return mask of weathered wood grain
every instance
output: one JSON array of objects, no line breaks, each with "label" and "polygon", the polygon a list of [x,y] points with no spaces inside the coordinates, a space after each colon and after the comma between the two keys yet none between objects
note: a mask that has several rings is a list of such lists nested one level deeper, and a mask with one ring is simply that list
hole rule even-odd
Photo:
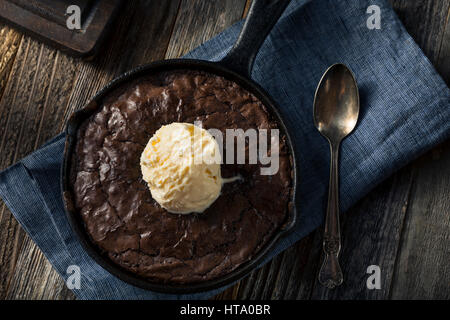
[{"label": "weathered wood grain", "polygon": [[450,142],[447,142],[421,158],[413,164],[413,168],[417,173],[417,178],[412,190],[409,204],[407,208],[404,231],[393,280],[390,299],[450,299],[450,274],[449,270],[450,254],[449,246],[450,240],[450,162]]},{"label": "weathered wood grain", "polygon": [[[65,120],[70,113],[80,107],[102,86],[119,73],[144,62],[163,58],[174,20],[178,7],[178,2],[139,1],[128,5],[123,13],[121,22],[116,25],[115,38],[106,47],[104,55],[91,62],[85,62],[70,58],[31,39],[25,38],[18,53],[4,97],[0,103],[0,112],[4,111],[8,116],[7,127],[2,137],[2,150],[8,150],[0,155],[0,164],[3,168],[32,151],[43,142],[61,130]],[[54,271],[49,271],[42,277],[42,270],[50,270],[48,263],[41,253],[32,257],[32,268],[28,259],[22,258],[36,247],[17,225],[8,210],[4,208],[0,222],[11,232],[5,233],[5,239],[1,243],[2,263],[5,267],[0,274],[1,294],[7,298],[38,297],[66,298],[74,296],[60,288],[64,285]],[[148,12],[154,12],[154,19],[144,19]],[[59,288],[57,291],[44,292],[42,288]],[[25,280],[31,282],[25,286],[21,285]],[[86,83],[92,84],[89,90],[85,87]],[[135,19],[140,22],[128,26]],[[58,281],[60,286],[49,286]]]},{"label": "weathered wood grain", "polygon": [[[5,206],[1,202],[0,207],[0,264],[1,268],[0,277],[0,299],[3,297],[7,286],[7,277],[3,276],[8,268],[10,271],[14,266],[13,250],[7,250],[5,244],[8,240],[13,244],[7,247],[9,249],[13,248],[16,242],[15,233],[19,228],[17,222],[12,219],[5,211]],[[1,99],[7,83],[19,45],[22,35],[16,31],[2,24],[0,26],[0,99]],[[8,111],[4,108],[0,110],[0,137],[3,131],[4,132],[6,123],[8,118]]]},{"label": "weathered wood grain", "polygon": [[[315,281],[311,299],[388,299],[396,260],[400,244],[400,239],[414,173],[407,168],[400,174],[396,175],[375,189],[361,202],[342,216],[342,250],[340,260],[343,273],[345,277],[343,285],[333,290],[328,290]],[[369,276],[366,272],[369,265],[377,265],[382,269],[381,290],[367,290],[366,281]]]},{"label": "weathered wood grain", "polygon": [[60,132],[60,125],[63,121],[64,111],[63,107],[68,105],[70,95],[73,90],[74,83],[77,78],[77,72],[79,68],[78,60],[57,51],[55,56],[49,91],[44,102],[44,108],[41,121],[40,126],[37,132],[37,136],[34,147],[35,149]]},{"label": "weathered wood grain", "polygon": [[173,58],[180,57],[228,27],[242,18],[246,4],[246,0],[230,0],[226,1],[216,0],[210,1],[193,0],[182,2],[178,16],[168,48],[165,58]]},{"label": "weathered wood grain", "polygon": [[[2,122],[0,133],[0,150],[2,150],[0,157],[0,167],[4,168],[13,162],[15,158],[18,134],[25,112],[24,108],[11,107],[16,99],[16,95],[13,91],[14,85],[21,85],[19,80],[22,76],[26,77],[27,73],[23,71],[23,61],[27,59],[29,48],[29,42],[26,40],[21,42],[17,54],[18,58],[12,68],[11,74],[18,74],[17,79],[11,78],[6,87],[0,103],[0,111]],[[24,231],[19,226],[17,222],[12,216],[8,209],[3,205],[0,218],[0,224],[5,231],[0,233],[0,247],[2,270],[0,274],[0,284],[2,288],[2,296],[5,295],[11,274],[13,273],[16,265],[17,255],[20,250],[24,235]],[[13,133],[9,132],[8,128],[12,128]],[[15,139],[11,144],[10,139]],[[24,100],[19,97],[18,101]],[[5,146],[9,142],[9,147]]]},{"label": "weathered wood grain", "polygon": [[[249,276],[215,297],[215,299],[234,299],[245,300],[268,299],[293,299],[302,298],[309,297],[311,290],[311,282],[303,279],[303,275],[316,271],[315,261],[310,260],[311,256],[310,252],[315,238],[313,233],[282,253],[272,261],[265,265],[260,269],[254,270]],[[318,236],[316,240],[320,241]]]},{"label": "weathered wood grain", "polygon": [[18,260],[16,269],[10,282],[10,285],[7,292],[6,299],[31,299],[35,300],[48,299],[74,299],[75,297],[71,291],[65,286],[63,281],[43,255],[37,246],[26,236],[27,240],[24,245]]},{"label": "weathered wood grain", "polygon": [[440,46],[439,53],[436,63],[437,69],[443,77],[447,84],[450,85],[450,62],[449,64],[450,58],[450,10],[449,8],[446,20],[443,38]]},{"label": "weathered wood grain", "polygon": [[[55,73],[58,67],[57,51],[46,47],[25,36],[20,45],[5,93],[0,102],[0,110],[11,112],[5,125],[5,131],[2,137],[3,149],[10,152],[2,152],[0,156],[0,162],[3,168],[23,157],[35,149],[38,144],[40,133],[42,133],[43,124],[47,122],[49,116],[53,118],[54,114],[50,108],[45,108],[48,102],[51,89],[58,90],[59,88],[54,86]],[[17,261],[22,250],[27,244],[34,247],[33,243],[17,225],[9,210],[5,208],[2,210],[1,221],[2,225],[7,225],[14,230],[14,236],[10,237],[15,241],[2,241],[0,248],[2,263],[5,267],[0,274],[0,282],[5,290],[2,294],[6,294],[7,290],[20,267]],[[43,258],[42,262],[46,262]]]},{"label": "weathered wood grain", "polygon": [[2,24],[0,24],[0,98],[1,98],[9,76],[9,74],[17,52],[19,43],[22,36],[20,33],[9,27]]}]

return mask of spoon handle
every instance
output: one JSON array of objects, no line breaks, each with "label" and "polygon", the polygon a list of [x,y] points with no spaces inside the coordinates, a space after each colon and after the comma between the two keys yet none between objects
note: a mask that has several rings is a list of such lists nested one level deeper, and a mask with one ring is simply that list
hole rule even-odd
[{"label": "spoon handle", "polygon": [[328,202],[324,232],[323,241],[324,260],[320,270],[318,279],[321,284],[331,289],[343,283],[343,277],[338,258],[341,245],[339,219],[339,190],[338,186],[339,182],[338,167],[339,143],[330,143],[331,162],[330,169],[330,178],[329,187]]}]

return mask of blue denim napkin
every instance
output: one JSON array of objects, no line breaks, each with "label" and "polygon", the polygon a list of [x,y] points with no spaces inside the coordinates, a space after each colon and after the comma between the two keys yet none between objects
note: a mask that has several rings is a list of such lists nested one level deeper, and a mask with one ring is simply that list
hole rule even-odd
[{"label": "blue denim napkin", "polygon": [[[313,94],[320,77],[329,65],[338,62],[346,63],[355,73],[360,90],[361,104],[360,119],[355,131],[342,144],[340,163],[341,183],[341,210],[345,211],[380,182],[402,166],[433,146],[450,137],[450,94],[449,89],[403,27],[386,0],[298,0],[291,3],[261,48],[253,69],[252,78],[264,87],[280,106],[280,111],[295,130],[292,134],[293,142],[299,153],[301,181],[299,188],[301,200],[298,206],[299,220],[293,233],[281,240],[270,255],[270,259],[322,224],[325,211],[329,169],[329,145],[313,126],[312,115]],[[62,203],[59,182],[64,140],[64,135],[60,134],[29,156],[0,174],[0,195],[16,218],[64,279],[68,278],[67,269],[69,265],[79,265],[81,273],[81,288],[72,290],[80,299],[201,299],[210,297],[224,289],[189,295],[168,295],[143,290],[122,282],[97,265],[83,250],[68,225]],[[238,23],[190,53],[188,57],[212,60],[217,60],[224,56],[237,37],[242,23]],[[370,30],[365,23],[370,16],[365,12],[370,5],[378,5],[381,10],[381,29]]]}]

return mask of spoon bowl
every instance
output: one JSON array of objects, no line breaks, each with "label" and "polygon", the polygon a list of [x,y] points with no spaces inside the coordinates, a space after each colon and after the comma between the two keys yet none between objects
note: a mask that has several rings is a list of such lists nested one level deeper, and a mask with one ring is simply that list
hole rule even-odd
[{"label": "spoon bowl", "polygon": [[347,135],[351,133],[356,125],[359,113],[359,96],[358,89],[354,75],[344,64],[335,64],[326,70],[320,81],[315,94],[313,111],[314,115],[314,123],[319,132],[329,141],[331,158],[328,203],[326,215],[323,242],[324,259],[319,274],[319,282],[330,289],[340,285],[343,281],[343,277],[338,258],[341,246],[339,219],[339,191],[338,156],[340,143]]},{"label": "spoon bowl", "polygon": [[359,111],[359,96],[357,84],[353,73],[344,64],[334,64],[326,70],[320,81],[316,91],[314,102],[314,121],[315,125],[321,134],[329,140],[334,142],[338,142],[348,135],[354,128],[357,122]]}]

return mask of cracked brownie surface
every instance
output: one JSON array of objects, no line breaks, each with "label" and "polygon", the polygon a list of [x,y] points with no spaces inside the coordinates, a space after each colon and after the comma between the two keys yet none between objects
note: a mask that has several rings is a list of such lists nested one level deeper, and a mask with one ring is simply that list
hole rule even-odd
[{"label": "cracked brownie surface", "polygon": [[275,175],[265,176],[260,174],[261,164],[222,164],[221,169],[224,179],[240,175],[243,179],[224,184],[219,198],[203,213],[183,215],[169,213],[153,200],[146,183],[142,180],[139,162],[141,154],[150,137],[163,125],[175,122],[187,122],[202,121],[203,129],[219,128],[225,137],[225,129],[273,129],[278,127],[259,100],[237,84],[222,77],[198,71],[181,70],[155,74],[118,89],[107,97],[96,113],[83,122],[78,132],[76,147],[72,160],[71,177],[75,206],[81,215],[90,238],[110,260],[127,270],[153,282],[180,284],[200,282],[220,277],[230,272],[253,257],[285,222],[291,195],[291,158],[288,152],[285,137],[280,130],[280,146],[279,169]]}]

